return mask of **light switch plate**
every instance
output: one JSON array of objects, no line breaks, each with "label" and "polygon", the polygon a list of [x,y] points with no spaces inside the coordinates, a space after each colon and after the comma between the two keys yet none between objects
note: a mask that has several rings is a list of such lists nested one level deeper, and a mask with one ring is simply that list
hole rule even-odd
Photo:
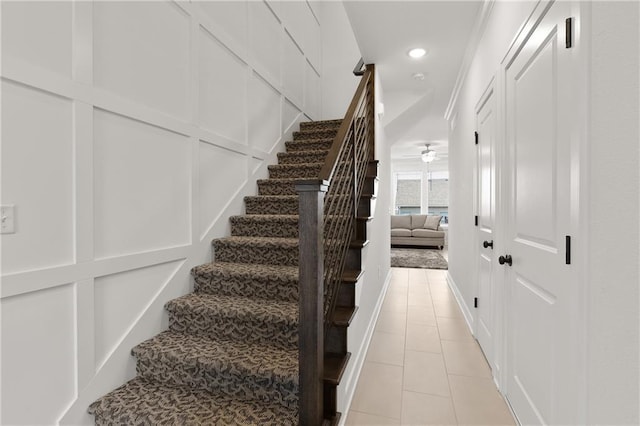
[{"label": "light switch plate", "polygon": [[0,208],[0,234],[8,234],[15,233],[15,205],[2,205]]}]

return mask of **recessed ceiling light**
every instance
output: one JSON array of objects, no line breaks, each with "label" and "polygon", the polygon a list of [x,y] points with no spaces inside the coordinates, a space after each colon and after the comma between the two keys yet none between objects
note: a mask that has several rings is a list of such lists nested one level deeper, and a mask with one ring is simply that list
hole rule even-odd
[{"label": "recessed ceiling light", "polygon": [[422,73],[414,73],[413,75],[412,73],[412,78],[414,78],[416,80],[421,81],[425,79],[425,75]]},{"label": "recessed ceiling light", "polygon": [[422,48],[414,48],[408,52],[408,55],[413,58],[419,58],[425,55],[426,54],[426,50]]}]

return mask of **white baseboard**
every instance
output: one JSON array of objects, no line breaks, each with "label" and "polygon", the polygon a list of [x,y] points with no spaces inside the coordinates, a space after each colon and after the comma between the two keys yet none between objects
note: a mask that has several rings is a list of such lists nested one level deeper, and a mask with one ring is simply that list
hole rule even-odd
[{"label": "white baseboard", "polygon": [[461,293],[452,277],[447,270],[446,276],[447,282],[450,288],[453,293],[460,308],[471,333],[475,336],[475,322],[474,317],[469,307],[466,303]]},{"label": "white baseboard", "polygon": [[351,362],[355,363],[351,373],[345,382],[344,405],[344,409],[338,426],[344,426],[357,385],[357,384],[372,337],[379,314],[391,280],[391,270],[389,270],[384,283],[365,334],[364,338],[360,347],[356,354],[352,353]]}]

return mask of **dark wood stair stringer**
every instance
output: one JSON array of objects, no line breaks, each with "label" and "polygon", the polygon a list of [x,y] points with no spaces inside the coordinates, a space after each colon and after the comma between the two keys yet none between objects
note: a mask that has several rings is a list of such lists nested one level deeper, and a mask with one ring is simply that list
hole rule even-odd
[{"label": "dark wood stair stringer", "polygon": [[364,206],[360,201],[355,224],[356,228],[350,246],[346,264],[342,276],[337,305],[332,321],[333,325],[328,334],[325,341],[325,369],[330,368],[335,376],[334,380],[328,380],[329,373],[325,370],[324,391],[324,414],[325,420],[340,415],[337,411],[337,388],[340,383],[342,375],[346,369],[351,353],[347,351],[348,328],[357,311],[355,292],[357,284],[364,274],[362,251],[369,243],[367,232],[367,225],[373,218],[372,203],[376,200],[377,180],[377,171],[378,161],[371,161],[365,181],[365,189],[371,189],[364,197],[368,206]]}]

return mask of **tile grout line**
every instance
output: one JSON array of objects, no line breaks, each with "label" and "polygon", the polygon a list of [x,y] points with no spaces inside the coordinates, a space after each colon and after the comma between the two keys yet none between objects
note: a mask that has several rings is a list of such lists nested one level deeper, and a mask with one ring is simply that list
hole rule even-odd
[{"label": "tile grout line", "polygon": [[[447,363],[444,354],[444,349],[442,344],[442,340],[440,334],[440,326],[438,320],[438,316],[435,310],[435,305],[432,298],[431,300],[435,318],[436,318],[436,324],[438,332],[439,341],[443,363],[445,370],[450,399],[451,406],[453,407],[453,412],[456,424],[459,424],[458,415],[449,378],[449,372],[447,367]],[[427,276],[429,288],[431,291],[431,279]]]},{"label": "tile grout line", "polygon": [[407,345],[408,323],[408,302],[409,296],[410,274],[408,270],[407,275],[407,289],[405,303],[405,322],[404,333],[403,354],[403,358],[402,375],[400,391],[400,425],[404,424],[403,423],[403,410],[405,401],[404,400],[404,376],[406,364]]}]

